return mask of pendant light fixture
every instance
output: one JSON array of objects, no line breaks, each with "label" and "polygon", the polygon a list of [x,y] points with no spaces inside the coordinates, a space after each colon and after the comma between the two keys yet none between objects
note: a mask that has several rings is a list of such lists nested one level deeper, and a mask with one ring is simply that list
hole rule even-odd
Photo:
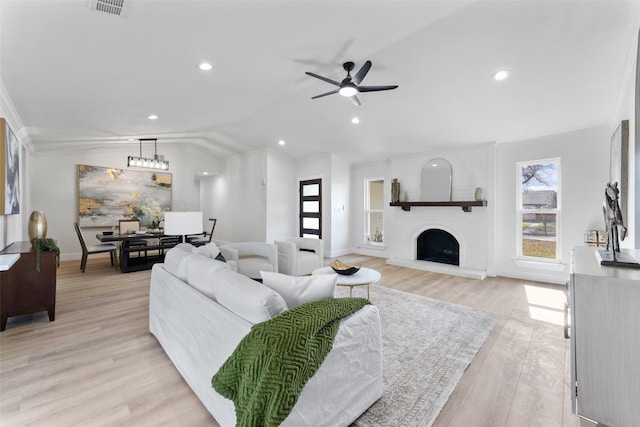
[{"label": "pendant light fixture", "polygon": [[[156,169],[165,170],[169,170],[169,161],[165,160],[163,156],[157,154],[157,139],[151,138],[149,139],[139,139],[140,149],[140,154],[138,157],[134,156],[128,156],[127,167],[138,167]],[[154,155],[153,159],[149,158],[142,157],[142,141],[154,141]]]}]

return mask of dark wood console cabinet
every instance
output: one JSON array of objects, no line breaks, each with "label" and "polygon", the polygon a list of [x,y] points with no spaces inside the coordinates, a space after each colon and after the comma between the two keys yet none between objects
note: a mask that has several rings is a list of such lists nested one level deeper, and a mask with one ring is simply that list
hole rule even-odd
[{"label": "dark wood console cabinet", "polygon": [[0,272],[0,331],[5,331],[8,317],[47,311],[50,321],[54,321],[55,317],[56,287],[56,253],[51,251],[41,251],[41,272],[36,272],[36,253],[29,241],[13,243],[3,250],[0,254],[20,254],[19,260],[8,270]]}]

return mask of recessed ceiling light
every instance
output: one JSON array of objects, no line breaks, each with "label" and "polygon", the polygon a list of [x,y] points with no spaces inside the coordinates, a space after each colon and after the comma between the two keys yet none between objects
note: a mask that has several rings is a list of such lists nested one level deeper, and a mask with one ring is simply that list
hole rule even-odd
[{"label": "recessed ceiling light", "polygon": [[281,140],[278,141],[278,144],[282,146],[286,145],[285,144],[285,141],[281,139]]},{"label": "recessed ceiling light", "polygon": [[500,81],[504,80],[509,76],[509,72],[505,70],[501,70],[497,72],[496,72],[493,77],[495,81]]},{"label": "recessed ceiling light", "polygon": [[203,71],[208,71],[212,70],[213,66],[212,64],[205,62],[203,62],[198,65],[198,68]]},{"label": "recessed ceiling light", "polygon": [[152,114],[146,117],[150,120],[154,120],[158,119],[158,116],[154,114]]},{"label": "recessed ceiling light", "polygon": [[203,172],[203,175],[207,175],[210,173],[207,172]]},{"label": "recessed ceiling light", "polygon": [[352,118],[351,122],[354,124],[358,124],[360,123],[360,119],[357,117],[353,117],[355,118]]}]

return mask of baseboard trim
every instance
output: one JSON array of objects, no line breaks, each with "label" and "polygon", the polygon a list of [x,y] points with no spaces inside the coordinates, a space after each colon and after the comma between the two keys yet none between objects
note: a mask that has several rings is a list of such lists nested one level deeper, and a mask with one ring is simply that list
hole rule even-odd
[{"label": "baseboard trim", "polygon": [[484,280],[487,276],[486,271],[464,268],[457,266],[427,261],[422,261],[410,260],[399,258],[391,258],[387,260],[387,264],[427,271],[475,279],[480,280]]}]

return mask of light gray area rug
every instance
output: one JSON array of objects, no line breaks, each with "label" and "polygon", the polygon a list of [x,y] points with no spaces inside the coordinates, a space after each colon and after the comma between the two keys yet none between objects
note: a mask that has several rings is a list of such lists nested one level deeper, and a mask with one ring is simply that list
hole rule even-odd
[{"label": "light gray area rug", "polygon": [[[355,425],[364,427],[383,426],[395,427],[402,426],[431,426],[453,391],[466,369],[496,323],[494,316],[467,307],[378,286],[372,284],[370,300],[379,309],[382,327],[384,369],[384,395],[356,421]],[[353,296],[366,296],[366,288],[354,289]],[[348,296],[348,290],[339,286],[337,296]]]}]

